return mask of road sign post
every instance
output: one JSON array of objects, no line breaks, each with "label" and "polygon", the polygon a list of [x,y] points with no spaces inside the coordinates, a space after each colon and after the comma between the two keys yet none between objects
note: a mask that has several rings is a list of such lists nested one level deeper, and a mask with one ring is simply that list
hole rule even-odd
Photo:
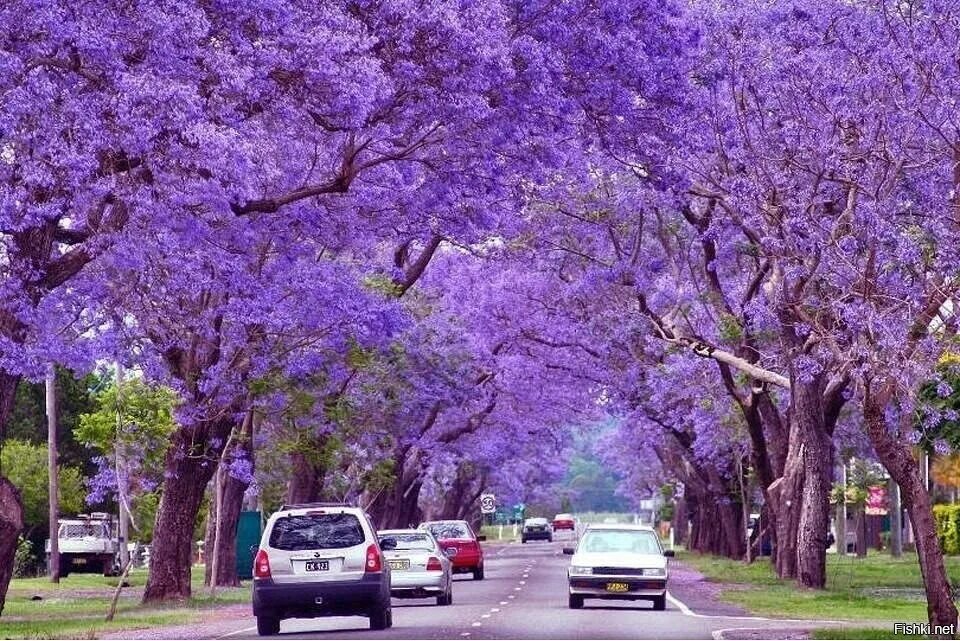
[{"label": "road sign post", "polygon": [[496,510],[496,499],[494,494],[485,493],[480,496],[480,507],[482,522],[486,524],[493,524],[493,515]]},{"label": "road sign post", "polygon": [[492,514],[496,511],[496,499],[494,494],[482,494],[480,497],[480,507],[481,513],[485,515]]}]

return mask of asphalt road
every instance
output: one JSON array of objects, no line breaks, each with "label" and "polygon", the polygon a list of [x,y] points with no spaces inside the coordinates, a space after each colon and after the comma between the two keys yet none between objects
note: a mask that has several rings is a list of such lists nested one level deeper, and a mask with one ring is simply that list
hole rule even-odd
[{"label": "asphalt road", "polygon": [[[393,599],[393,628],[383,631],[370,631],[366,617],[344,617],[284,620],[279,638],[338,639],[566,639],[719,638],[717,631],[738,628],[796,627],[796,622],[774,621],[739,616],[722,606],[705,602],[688,604],[680,591],[668,586],[671,594],[665,611],[653,611],[649,602],[587,601],[583,610],[570,610],[567,603],[566,570],[570,558],[562,554],[562,541],[488,546],[484,581],[473,581],[468,574],[455,578],[453,606],[436,606],[434,600]],[[219,638],[235,639],[258,638],[251,619],[240,622],[247,626]]]}]

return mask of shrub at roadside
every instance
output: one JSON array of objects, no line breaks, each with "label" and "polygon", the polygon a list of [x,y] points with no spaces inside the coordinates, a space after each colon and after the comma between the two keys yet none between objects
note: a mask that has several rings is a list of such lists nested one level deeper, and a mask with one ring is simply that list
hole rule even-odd
[{"label": "shrub at roadside", "polygon": [[960,505],[938,505],[933,507],[933,515],[935,520],[937,537],[944,554],[951,555],[955,555],[960,554]]}]

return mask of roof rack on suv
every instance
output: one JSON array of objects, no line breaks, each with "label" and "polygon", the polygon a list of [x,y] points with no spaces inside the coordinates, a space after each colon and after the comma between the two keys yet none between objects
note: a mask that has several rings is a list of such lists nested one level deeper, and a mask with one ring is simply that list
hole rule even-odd
[{"label": "roof rack on suv", "polygon": [[318,508],[345,507],[356,507],[355,505],[339,502],[313,502],[309,503],[284,504],[280,506],[280,511],[295,509]]}]

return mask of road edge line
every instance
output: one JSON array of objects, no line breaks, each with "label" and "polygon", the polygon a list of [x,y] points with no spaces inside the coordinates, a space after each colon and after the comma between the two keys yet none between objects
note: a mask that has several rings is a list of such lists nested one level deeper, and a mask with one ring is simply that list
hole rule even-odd
[{"label": "road edge line", "polygon": [[[667,589],[666,594],[667,600],[674,604],[684,615],[696,618],[715,619],[723,619],[749,621],[781,622],[800,623],[824,623],[842,625],[848,623],[852,621],[812,619],[794,619],[774,618],[758,616],[738,615],[725,615],[721,614],[713,615],[702,614],[694,612],[685,604],[674,596]],[[738,628],[725,628],[727,630],[740,629]]]},{"label": "road edge line", "polygon": [[253,626],[238,630],[237,630],[215,637],[217,640],[229,638],[235,635],[256,630],[256,626]]}]

